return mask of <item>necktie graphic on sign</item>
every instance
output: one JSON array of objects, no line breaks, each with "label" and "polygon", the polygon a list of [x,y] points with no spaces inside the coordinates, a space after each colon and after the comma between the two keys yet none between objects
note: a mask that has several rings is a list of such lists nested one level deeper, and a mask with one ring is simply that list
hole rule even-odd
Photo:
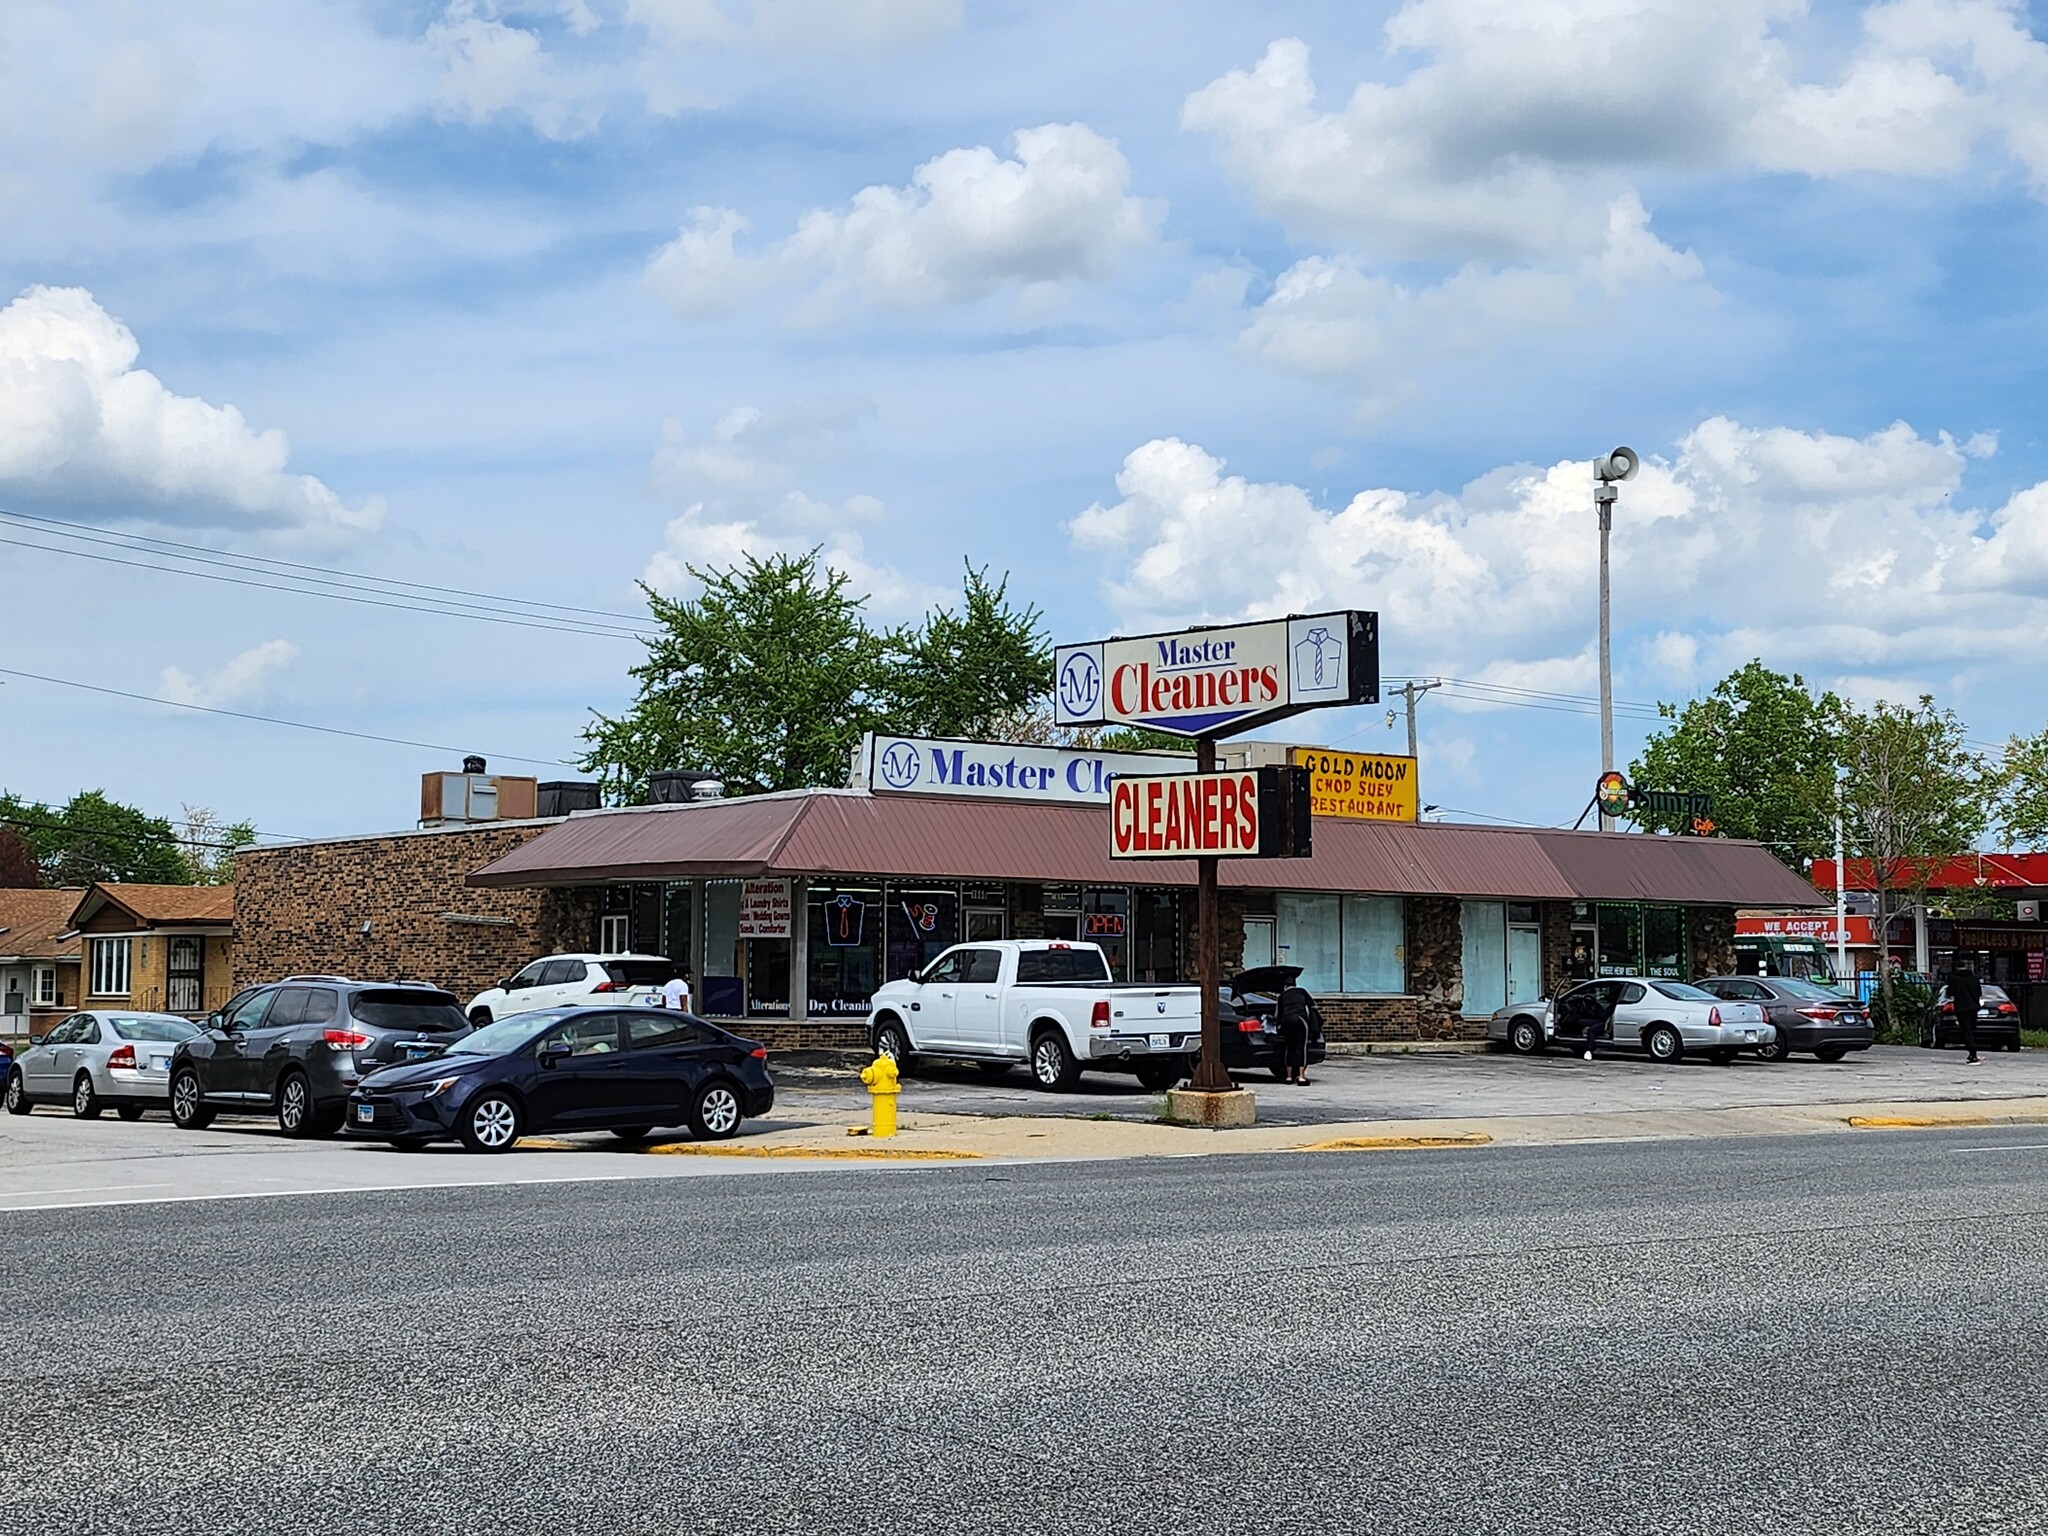
[{"label": "necktie graphic on sign", "polygon": [[1188,736],[1222,736],[1317,707],[1372,703],[1379,699],[1378,615],[1370,612],[1342,611],[1233,626],[1203,628],[1062,647],[1055,652],[1055,718],[1060,725],[1130,724]]}]

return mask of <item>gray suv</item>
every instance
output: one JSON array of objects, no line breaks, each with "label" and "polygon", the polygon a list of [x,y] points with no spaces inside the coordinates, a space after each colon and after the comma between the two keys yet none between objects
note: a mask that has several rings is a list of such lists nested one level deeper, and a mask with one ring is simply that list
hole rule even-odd
[{"label": "gray suv", "polygon": [[380,1068],[433,1056],[471,1030],[456,996],[421,984],[366,983],[338,977],[294,977],[245,990],[205,1021],[203,1032],[178,1045],[170,1063],[169,1095],[172,1120],[183,1129],[202,1129],[220,1112],[274,1113],[285,1136],[331,1136],[341,1127],[348,1099],[361,1078]]}]

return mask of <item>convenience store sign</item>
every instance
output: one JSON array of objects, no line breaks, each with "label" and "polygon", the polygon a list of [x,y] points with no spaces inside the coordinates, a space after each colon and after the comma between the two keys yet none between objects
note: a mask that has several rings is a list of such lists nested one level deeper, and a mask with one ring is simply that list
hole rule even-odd
[{"label": "convenience store sign", "polygon": [[1417,759],[1405,756],[1350,753],[1310,748],[1293,748],[1289,756],[1293,766],[1309,769],[1310,814],[1358,820],[1414,823],[1420,818]]}]

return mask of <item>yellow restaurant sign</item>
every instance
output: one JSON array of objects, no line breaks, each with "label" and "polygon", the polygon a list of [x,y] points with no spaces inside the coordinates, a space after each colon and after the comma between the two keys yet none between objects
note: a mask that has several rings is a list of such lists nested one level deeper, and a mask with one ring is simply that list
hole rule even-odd
[{"label": "yellow restaurant sign", "polygon": [[1292,765],[1309,769],[1311,813],[1315,815],[1379,821],[1418,821],[1417,759],[1404,756],[1348,753],[1296,747],[1289,753]]}]

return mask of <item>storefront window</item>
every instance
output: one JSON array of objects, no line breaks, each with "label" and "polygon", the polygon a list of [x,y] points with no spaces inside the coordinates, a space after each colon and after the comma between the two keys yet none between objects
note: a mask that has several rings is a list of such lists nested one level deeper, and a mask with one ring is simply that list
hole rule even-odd
[{"label": "storefront window", "polygon": [[814,1017],[864,1015],[878,982],[884,925],[880,888],[837,885],[813,885],[809,891],[807,993],[809,1014]]},{"label": "storefront window", "polygon": [[1170,890],[1139,890],[1133,898],[1132,979],[1141,982],[1174,982],[1181,979],[1180,956],[1180,909],[1178,892]]},{"label": "storefront window", "polygon": [[[703,946],[694,1001],[700,1012],[711,1017],[739,1017],[745,1010],[745,989],[741,942],[738,937],[742,884],[737,880],[716,880],[707,882],[704,889]],[[787,961],[774,995],[787,999]]]},{"label": "storefront window", "polygon": [[671,883],[664,888],[663,899],[662,943],[658,952],[679,964],[688,965],[693,963],[691,939],[692,891],[688,883]]},{"label": "storefront window", "polygon": [[1082,892],[1078,886],[1047,885],[1042,888],[1041,911],[1045,938],[1077,941],[1081,936]]},{"label": "storefront window", "polygon": [[1337,895],[1281,895],[1276,900],[1278,963],[1302,967],[1298,984],[1313,994],[1341,992],[1341,901]]},{"label": "storefront window", "polygon": [[963,940],[969,942],[1000,941],[1008,936],[1007,914],[1008,896],[1006,889],[1000,885],[966,886],[963,896]]},{"label": "storefront window", "polygon": [[1113,975],[1121,980],[1129,980],[1129,938],[1131,893],[1127,887],[1089,889],[1083,893],[1079,936],[1083,941],[1098,944],[1105,953]]},{"label": "storefront window", "polygon": [[1463,993],[1462,1012],[1468,1016],[1483,1016],[1507,1005],[1506,904],[1490,901],[1466,901],[1461,904]]},{"label": "storefront window", "polygon": [[1312,993],[1397,994],[1405,989],[1405,909],[1402,897],[1279,894],[1275,899],[1275,964],[1302,966],[1299,984]]},{"label": "storefront window", "polygon": [[899,980],[921,969],[959,939],[961,906],[958,889],[891,887],[885,914],[885,980]]},{"label": "storefront window", "polygon": [[1401,993],[1405,988],[1405,928],[1404,903],[1400,897],[1368,896],[1344,896],[1342,912],[1342,977],[1344,993]]},{"label": "storefront window", "polygon": [[1647,956],[1648,974],[1657,977],[1686,980],[1689,970],[1686,960],[1686,920],[1683,908],[1650,906],[1643,910],[1644,948]]},{"label": "storefront window", "polygon": [[1599,974],[1604,977],[1642,974],[1641,909],[1631,905],[1602,904],[1596,907],[1596,919]]},{"label": "storefront window", "polygon": [[749,1016],[787,1017],[789,1013],[789,983],[791,971],[791,941],[784,939],[753,939],[745,941],[747,968],[747,1012]]}]

